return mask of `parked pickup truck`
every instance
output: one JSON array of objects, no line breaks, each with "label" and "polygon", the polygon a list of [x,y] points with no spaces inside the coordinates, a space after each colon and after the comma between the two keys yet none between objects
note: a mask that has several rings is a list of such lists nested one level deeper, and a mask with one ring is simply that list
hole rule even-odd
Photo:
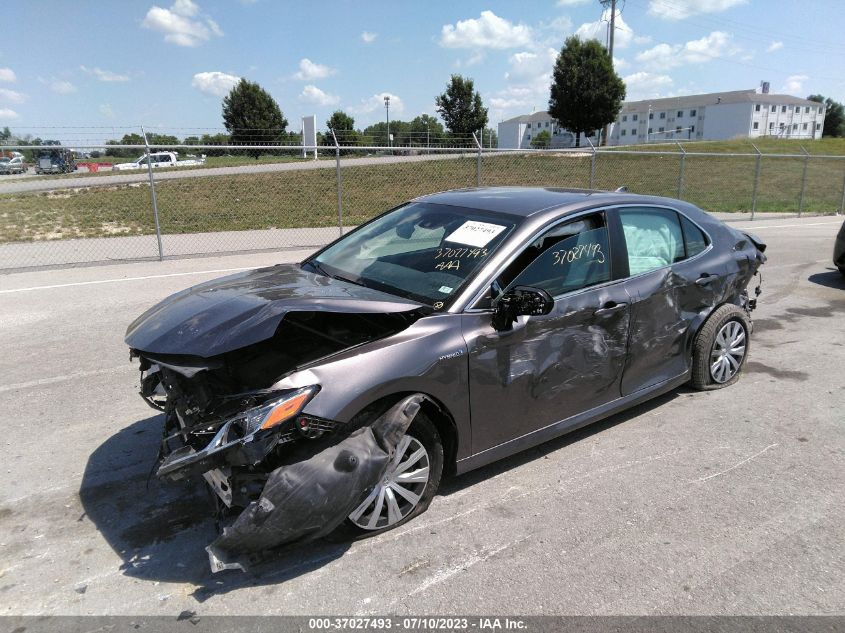
[{"label": "parked pickup truck", "polygon": [[[150,164],[153,168],[172,167],[179,167],[196,166],[205,164],[205,154],[198,158],[193,158],[179,161],[177,157],[177,152],[156,152],[149,155]],[[113,171],[119,171],[141,169],[147,167],[147,155],[145,154],[133,162],[114,164]]]}]

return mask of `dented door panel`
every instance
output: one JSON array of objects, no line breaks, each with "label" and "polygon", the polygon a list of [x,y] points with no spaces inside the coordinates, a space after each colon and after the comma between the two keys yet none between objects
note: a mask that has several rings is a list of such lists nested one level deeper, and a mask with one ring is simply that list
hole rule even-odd
[{"label": "dented door panel", "polygon": [[[618,397],[628,333],[630,298],[623,284],[616,283],[558,298],[550,315],[525,317],[509,332],[496,332],[491,325],[491,314],[482,312],[464,314],[463,329],[469,355],[470,398],[473,432],[473,452],[477,453],[610,401]],[[597,314],[603,307],[607,312]]]}]

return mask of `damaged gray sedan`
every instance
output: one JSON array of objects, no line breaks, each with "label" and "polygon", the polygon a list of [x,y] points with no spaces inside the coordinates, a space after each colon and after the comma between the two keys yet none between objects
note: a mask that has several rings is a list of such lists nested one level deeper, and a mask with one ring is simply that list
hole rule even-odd
[{"label": "damaged gray sedan", "polygon": [[440,193],[415,199],[371,220],[299,264],[272,266],[197,285],[163,300],[130,325],[125,339],[142,370],[141,396],[166,416],[157,475],[171,480],[201,475],[213,492],[222,533],[208,548],[213,570],[239,566],[244,557],[278,546],[326,536],[352,538],[391,529],[424,512],[444,475],[466,472],[606,417],[689,382],[698,389],[724,388],[738,379],[748,355],[753,299],[746,290],[765,258],[765,245],[752,235],[731,228],[692,205],[676,200],[623,193],[534,188],[478,188]]}]

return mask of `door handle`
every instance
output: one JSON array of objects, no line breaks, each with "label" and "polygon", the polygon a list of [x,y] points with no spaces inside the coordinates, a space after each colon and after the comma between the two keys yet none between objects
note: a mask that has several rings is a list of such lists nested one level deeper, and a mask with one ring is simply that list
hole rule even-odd
[{"label": "door handle", "polygon": [[694,282],[699,286],[705,286],[711,283],[717,279],[717,277],[708,273],[702,273],[701,276]]},{"label": "door handle", "polygon": [[610,314],[614,312],[618,311],[627,307],[627,303],[621,302],[610,301],[606,303],[600,308],[594,312],[594,316],[600,316]]}]

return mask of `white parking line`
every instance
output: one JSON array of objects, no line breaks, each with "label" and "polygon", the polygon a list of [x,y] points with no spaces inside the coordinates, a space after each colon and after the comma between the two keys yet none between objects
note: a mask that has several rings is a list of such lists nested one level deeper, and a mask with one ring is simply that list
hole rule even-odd
[{"label": "white parking line", "polygon": [[760,226],[756,225],[740,226],[734,227],[740,229],[754,229],[756,230],[772,228],[786,228],[803,227],[824,225],[841,224],[837,221],[835,222],[826,222],[806,223],[792,224],[772,225]]},{"label": "white parking line", "polygon": [[209,274],[215,273],[234,272],[258,268],[255,266],[245,267],[195,271],[155,275],[98,280],[60,284],[1,290],[0,294],[69,287],[122,282],[154,279],[183,276]]}]

